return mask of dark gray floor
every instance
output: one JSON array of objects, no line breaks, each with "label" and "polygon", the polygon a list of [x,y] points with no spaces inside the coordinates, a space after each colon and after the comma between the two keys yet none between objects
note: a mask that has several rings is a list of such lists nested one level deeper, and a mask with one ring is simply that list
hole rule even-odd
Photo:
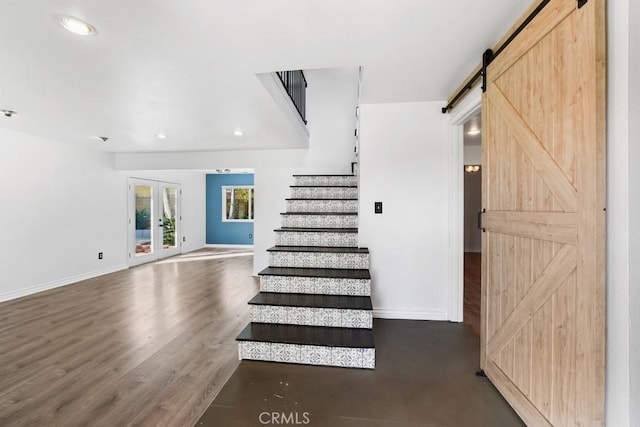
[{"label": "dark gray floor", "polygon": [[478,369],[479,340],[467,327],[458,323],[375,319],[374,323],[377,363],[375,371],[243,361],[197,424],[201,426],[240,426],[285,425],[381,427],[388,426],[522,426],[522,422],[487,379],[475,377],[474,373]]}]

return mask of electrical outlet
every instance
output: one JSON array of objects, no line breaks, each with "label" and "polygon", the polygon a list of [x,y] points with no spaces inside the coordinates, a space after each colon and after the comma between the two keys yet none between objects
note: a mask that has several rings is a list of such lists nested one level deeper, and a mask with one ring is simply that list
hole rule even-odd
[{"label": "electrical outlet", "polygon": [[103,252],[99,252],[98,255],[98,259],[101,260],[103,259]]},{"label": "electrical outlet", "polygon": [[382,202],[374,202],[374,213],[377,214],[382,214],[383,211],[382,206]]}]

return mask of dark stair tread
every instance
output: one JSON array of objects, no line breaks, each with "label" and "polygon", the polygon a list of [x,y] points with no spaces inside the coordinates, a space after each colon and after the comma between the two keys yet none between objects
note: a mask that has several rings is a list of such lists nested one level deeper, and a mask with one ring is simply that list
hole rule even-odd
[{"label": "dark stair tread", "polygon": [[332,253],[350,253],[365,254],[369,253],[368,248],[348,247],[333,247],[311,246],[291,246],[277,245],[266,250],[269,252],[309,252]]},{"label": "dark stair tread", "polygon": [[367,280],[371,279],[369,269],[341,269],[319,268],[308,268],[286,267],[267,267],[257,274],[259,275],[272,276],[288,276],[311,277],[341,279],[363,279]]},{"label": "dark stair tread", "polygon": [[328,199],[307,198],[288,198],[284,200],[291,201],[355,201],[359,200],[357,198],[339,199],[334,198]]},{"label": "dark stair tread", "polygon": [[326,295],[316,294],[303,294],[283,293],[261,292],[249,301],[249,304],[256,305],[286,306],[295,307],[328,308],[362,310],[372,310],[371,298],[367,296]]},{"label": "dark stair tread", "polygon": [[356,212],[288,212],[284,213],[281,213],[281,215],[306,215],[313,216],[326,215],[347,216],[356,216],[359,214]]},{"label": "dark stair tread", "polygon": [[359,228],[319,228],[297,227],[281,227],[283,228],[273,230],[276,232],[323,232],[344,233],[357,233]]},{"label": "dark stair tread", "polygon": [[292,185],[289,187],[294,188],[357,188],[357,185]]},{"label": "dark stair tread", "polygon": [[356,175],[352,174],[294,174],[293,177],[353,177]]},{"label": "dark stair tread", "polygon": [[276,324],[258,323],[249,323],[235,340],[242,341],[251,341],[277,343],[337,347],[360,348],[374,348],[373,332],[371,329],[357,328],[344,328],[308,326]]}]

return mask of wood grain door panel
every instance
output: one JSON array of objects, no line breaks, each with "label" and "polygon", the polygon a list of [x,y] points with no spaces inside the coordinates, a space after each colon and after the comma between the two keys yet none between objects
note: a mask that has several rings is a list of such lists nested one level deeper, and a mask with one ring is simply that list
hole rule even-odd
[{"label": "wood grain door panel", "polygon": [[605,151],[604,0],[591,0],[581,9],[574,0],[553,0],[487,69],[487,90],[483,98],[483,206],[486,210],[483,240],[483,274],[481,328],[481,365],[490,378],[528,425],[604,425],[604,330],[605,189],[604,156]]}]

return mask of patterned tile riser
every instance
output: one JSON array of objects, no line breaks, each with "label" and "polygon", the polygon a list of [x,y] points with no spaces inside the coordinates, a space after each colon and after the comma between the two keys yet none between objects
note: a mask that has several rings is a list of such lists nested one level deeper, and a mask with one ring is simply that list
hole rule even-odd
[{"label": "patterned tile riser", "polygon": [[373,312],[369,310],[337,309],[283,306],[256,305],[251,305],[250,310],[251,322],[262,323],[270,323],[314,326],[352,328],[362,328],[371,329],[373,320]]},{"label": "patterned tile riser", "polygon": [[306,186],[329,186],[333,185],[342,186],[357,186],[357,177],[353,176],[295,176],[295,185]]},{"label": "patterned tile riser", "polygon": [[279,232],[275,233],[275,239],[276,245],[287,246],[313,246],[336,247],[358,247],[358,233],[326,232],[293,232],[287,231],[285,232]]},{"label": "patterned tile riser", "polygon": [[357,188],[326,187],[310,188],[301,187],[303,188],[291,188],[291,198],[323,199],[354,199],[358,197],[358,193]]},{"label": "patterned tile riser", "polygon": [[282,215],[281,219],[282,227],[309,228],[358,228],[358,217],[355,215]]},{"label": "patterned tile riser", "polygon": [[256,360],[303,364],[358,368],[375,369],[375,349],[369,348],[325,347],[320,346],[243,341],[239,343],[239,359]]},{"label": "patterned tile riser", "polygon": [[369,254],[337,253],[299,252],[269,252],[269,265],[273,267],[321,268],[350,269],[369,269]]},{"label": "patterned tile riser", "polygon": [[260,292],[290,293],[333,295],[366,296],[371,296],[371,279],[365,279],[326,278],[314,277],[287,276],[260,276]]},{"label": "patterned tile riser", "polygon": [[329,212],[352,213],[358,213],[358,200],[288,200],[286,204],[287,208],[287,212],[295,213],[296,212]]}]

